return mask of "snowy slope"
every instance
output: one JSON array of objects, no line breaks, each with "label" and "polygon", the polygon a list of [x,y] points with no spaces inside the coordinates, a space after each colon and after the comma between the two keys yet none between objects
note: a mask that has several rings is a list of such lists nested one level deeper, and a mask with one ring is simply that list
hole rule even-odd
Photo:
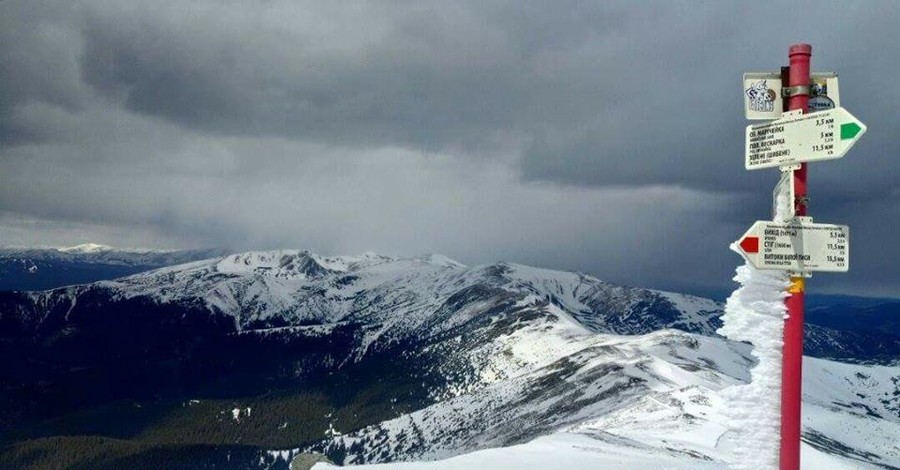
[{"label": "snowy slope", "polygon": [[[483,450],[438,461],[401,462],[357,467],[361,469],[386,470],[448,470],[478,468],[530,470],[543,470],[548,468],[629,470],[656,469],[729,469],[726,460],[728,449],[721,449],[720,438],[727,429],[720,424],[724,419],[723,410],[727,405],[717,391],[702,385],[690,386],[652,392],[602,416],[519,445]],[[900,369],[876,366],[849,365],[807,357],[804,366],[804,427],[801,468],[809,470],[832,469],[836,470],[900,468],[900,413],[898,409]],[[314,469],[321,470],[335,467],[320,463]]]},{"label": "snowy slope", "polygon": [[[545,270],[507,263],[470,267],[438,255],[396,259],[372,254],[350,257],[327,257],[296,250],[245,253],[174,266],[115,280],[0,298],[0,324],[21,337],[50,337],[54,334],[88,334],[109,322],[121,322],[121,334],[127,334],[129,323],[146,324],[145,329],[184,322],[219,332],[227,321],[229,335],[258,338],[267,345],[316,343],[322,345],[317,356],[299,358],[280,370],[303,376],[330,372],[358,364],[402,370],[403,386],[424,399],[419,408],[453,399],[476,401],[478,406],[488,406],[495,389],[535,411],[533,417],[510,412],[504,419],[511,430],[478,422],[451,441],[443,427],[402,449],[387,449],[363,433],[358,437],[366,444],[352,457],[360,461],[409,458],[415,455],[449,455],[488,446],[472,436],[491,431],[494,445],[522,442],[572,423],[575,417],[599,414],[632,394],[639,394],[669,379],[659,377],[660,371],[676,370],[684,355],[675,351],[706,344],[706,338],[693,339],[673,330],[658,335],[653,332],[674,328],[712,335],[717,325],[718,305],[713,301],[637,288],[616,286],[586,275]],[[706,352],[703,374],[678,372],[685,377],[709,375],[705,380],[726,380],[712,358],[724,354],[717,350]],[[748,360],[728,345],[727,360],[745,364]],[[622,335],[649,335],[637,343],[621,343]],[[484,408],[481,413],[502,413],[500,409]],[[593,397],[602,395],[607,402],[594,404]],[[177,327],[159,334],[179,335]],[[279,371],[278,381],[292,379]],[[498,406],[509,407],[511,403],[497,400]],[[130,321],[128,312],[141,316]]]},{"label": "snowy slope", "polygon": [[[353,467],[362,470],[459,470],[480,469],[503,470],[541,470],[554,469],[577,470],[694,470],[721,469],[721,464],[688,458],[678,453],[649,447],[610,435],[589,435],[578,433],[556,433],[551,435],[538,438],[526,444],[502,448],[488,449],[440,461],[426,462],[403,462]],[[314,466],[314,470],[334,469],[339,467],[321,463]]]},{"label": "snowy slope", "polygon": [[477,385],[469,384],[469,389],[449,390],[458,393],[422,410],[333,439],[322,447],[310,449],[338,455],[349,449],[362,449],[344,463],[378,462],[400,454],[405,459],[440,459],[468,451],[517,443],[611,413],[654,393],[688,385],[718,388],[739,383],[739,379],[724,372],[745,377],[747,360],[738,344],[733,348],[717,340],[671,330],[635,337],[587,334],[576,338],[569,337],[565,348],[548,340],[570,334],[563,327],[531,331],[527,326],[501,341],[502,353],[493,355],[489,364],[474,363],[480,373]]},{"label": "snowy slope", "polygon": [[[301,250],[242,253],[164,268],[120,279],[47,291],[0,296],[0,325],[25,337],[90,332],[98,323],[119,322],[128,329],[130,312],[138,312],[144,322],[158,318],[177,332],[181,324],[212,329],[200,333],[252,340],[239,343],[252,352],[255,338],[271,352],[286,344],[316,344],[322,347],[277,367],[279,380],[299,382],[352,368],[377,372],[360,380],[378,380],[396,370],[383,398],[386,407],[407,393],[424,398],[405,402],[415,408],[386,420],[346,430],[332,423],[318,441],[292,449],[272,449],[271,455],[290,456],[302,451],[323,452],[341,465],[420,460],[498,458],[506,450],[526,456],[553,447],[578,450],[557,459],[585,459],[586,465],[623,462],[624,468],[721,468],[728,452],[719,445],[727,409],[722,390],[748,383],[754,359],[749,345],[716,336],[722,309],[714,300],[610,284],[587,275],[547,270],[508,263],[469,267],[437,254],[402,259],[375,255],[325,257]],[[896,466],[896,446],[886,436],[897,435],[897,369],[854,367],[817,360],[807,370],[823,370],[806,376],[817,385],[809,388],[806,439],[813,459]],[[221,355],[232,354],[231,343],[223,339]]]}]

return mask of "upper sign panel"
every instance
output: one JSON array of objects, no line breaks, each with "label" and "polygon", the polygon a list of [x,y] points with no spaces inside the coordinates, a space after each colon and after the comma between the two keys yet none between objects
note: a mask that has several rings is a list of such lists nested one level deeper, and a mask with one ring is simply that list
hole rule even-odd
[{"label": "upper sign panel", "polygon": [[[783,84],[779,73],[745,73],[743,80],[744,109],[746,118],[752,120],[777,119],[781,117],[784,104],[782,94]],[[838,78],[836,73],[813,73],[811,76],[809,112],[820,111],[835,108],[840,106]]]}]

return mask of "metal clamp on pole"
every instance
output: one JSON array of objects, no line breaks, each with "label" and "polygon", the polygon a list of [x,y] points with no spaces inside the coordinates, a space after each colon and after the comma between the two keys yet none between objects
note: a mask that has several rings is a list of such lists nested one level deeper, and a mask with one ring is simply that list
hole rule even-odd
[{"label": "metal clamp on pole", "polygon": [[798,96],[802,95],[809,96],[812,88],[808,85],[794,85],[796,86],[782,87],[782,96],[785,98],[789,98],[793,96]]}]

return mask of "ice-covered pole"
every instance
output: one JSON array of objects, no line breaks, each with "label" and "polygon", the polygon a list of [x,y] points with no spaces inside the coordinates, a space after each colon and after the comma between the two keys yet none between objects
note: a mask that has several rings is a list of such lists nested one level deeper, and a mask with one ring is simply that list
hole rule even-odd
[{"label": "ice-covered pole", "polygon": [[[781,406],[781,427],[780,470],[800,470],[800,458],[803,338],[804,326],[804,300],[805,279],[801,276],[791,277],[790,296],[786,298],[787,314],[784,329]],[[787,111],[800,110],[807,113],[809,99],[811,44],[796,44],[789,47],[789,63],[787,87],[790,93],[786,101]],[[807,216],[807,163],[801,163],[800,169],[793,171],[795,189],[794,216]]]}]

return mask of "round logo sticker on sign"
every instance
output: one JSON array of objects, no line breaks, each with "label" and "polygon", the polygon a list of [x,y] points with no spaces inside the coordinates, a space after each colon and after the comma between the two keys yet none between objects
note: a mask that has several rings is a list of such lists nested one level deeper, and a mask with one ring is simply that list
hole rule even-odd
[{"label": "round logo sticker on sign", "polygon": [[824,95],[810,97],[808,107],[809,112],[813,112],[826,110],[835,108],[835,105],[832,99]]}]

